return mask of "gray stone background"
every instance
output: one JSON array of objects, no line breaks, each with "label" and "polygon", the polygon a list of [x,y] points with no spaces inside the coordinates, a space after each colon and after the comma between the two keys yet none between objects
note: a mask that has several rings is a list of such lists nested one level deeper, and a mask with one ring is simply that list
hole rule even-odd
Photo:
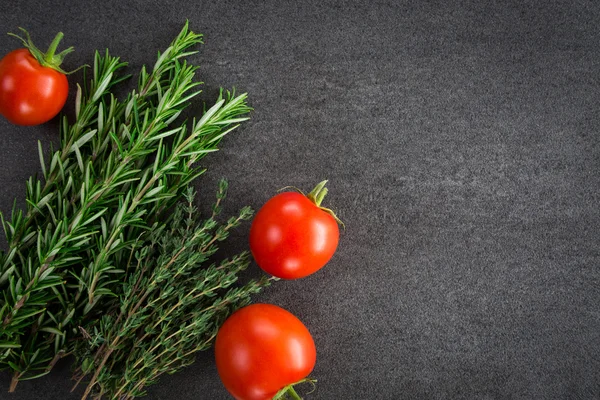
[{"label": "gray stone background", "polygon": [[[64,44],[77,47],[64,66],[69,69],[91,62],[94,49],[107,49],[130,63],[130,72],[154,63],[156,52],[166,47],[188,18],[192,29],[204,33],[206,43],[192,61],[201,65],[200,79],[205,82],[202,100],[214,100],[219,86],[250,92],[252,120],[222,143],[222,150],[204,160],[209,170],[196,184],[209,202],[221,176],[230,179],[230,195],[225,209],[231,212],[247,204],[257,209],[278,189],[289,184],[308,190],[325,177],[330,180],[327,202],[346,223],[337,253],[325,268],[309,278],[275,284],[255,300],[281,305],[302,319],[315,337],[319,357],[313,374],[319,386],[307,399],[600,399],[600,211],[600,122],[598,108],[600,97],[600,3],[596,1],[265,1],[76,1],[25,0],[3,2],[0,11],[0,32],[15,32],[20,25],[27,28],[40,47],[46,47],[59,29],[65,33]],[[56,122],[33,128],[15,127],[0,119],[0,210],[9,212],[14,198],[23,200],[26,179],[38,171],[37,141],[58,143]],[[212,351],[199,355],[197,363],[177,375],[165,377],[149,390],[148,399],[228,399],[215,370]],[[64,362],[47,378],[21,383],[16,394],[7,395],[8,375],[0,374],[1,400],[72,399],[69,364]],[[248,223],[240,229],[226,250],[231,252],[247,248]],[[20,44],[2,33],[0,51],[3,55]],[[65,112],[73,113],[72,94]],[[247,275],[261,274],[253,264]]]}]

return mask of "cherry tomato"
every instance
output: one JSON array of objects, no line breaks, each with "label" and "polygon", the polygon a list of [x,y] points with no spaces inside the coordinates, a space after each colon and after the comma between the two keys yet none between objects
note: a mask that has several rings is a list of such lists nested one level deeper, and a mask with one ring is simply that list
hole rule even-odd
[{"label": "cherry tomato", "polygon": [[250,231],[250,248],[253,256],[258,265],[266,272],[274,276],[285,279],[295,279],[304,277],[313,273],[322,268],[331,258],[335,252],[339,241],[339,231],[337,218],[331,210],[321,207],[320,204],[327,191],[324,180],[307,196],[297,192],[285,192],[277,195],[268,200],[258,212],[253,220]]},{"label": "cherry tomato", "polygon": [[68,94],[68,82],[64,72],[59,67],[62,57],[73,49],[71,47],[59,54],[54,54],[59,41],[62,37],[62,33],[59,33],[45,55],[33,45],[28,35],[26,40],[17,36],[28,47],[12,51],[0,60],[0,114],[13,124],[20,125],[37,125],[47,122],[58,114],[65,104]]},{"label": "cherry tomato", "polygon": [[282,390],[293,390],[293,384],[303,381],[313,371],[316,361],[316,348],[312,337],[305,325],[294,315],[280,307],[268,304],[254,304],[239,309],[226,320],[218,332],[215,343],[216,366],[220,377],[226,389],[238,400],[264,400],[271,399]]}]

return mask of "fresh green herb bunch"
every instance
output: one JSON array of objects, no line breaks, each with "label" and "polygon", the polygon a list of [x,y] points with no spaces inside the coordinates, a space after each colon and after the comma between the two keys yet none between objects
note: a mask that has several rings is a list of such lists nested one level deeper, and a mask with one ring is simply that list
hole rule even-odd
[{"label": "fresh green herb bunch", "polygon": [[87,375],[92,375],[83,397],[87,397],[93,390],[97,398],[128,399],[144,395],[144,387],[153,383],[162,373],[173,373],[194,361],[195,353],[210,347],[219,327],[229,314],[250,301],[250,296],[269,283],[269,279],[252,280],[244,285],[235,285],[239,273],[249,265],[249,253],[245,252],[219,262],[214,261],[219,242],[227,238],[230,230],[252,216],[252,210],[245,206],[237,216],[222,223],[217,222],[227,187],[226,181],[221,181],[216,202],[212,208],[212,214],[205,220],[199,220],[194,203],[194,192],[190,188],[186,195],[187,202],[179,204],[170,218],[164,223],[157,224],[147,234],[148,238],[143,246],[135,249],[127,268],[132,271],[127,281],[122,283],[119,302],[115,302],[101,319],[90,322],[80,329],[88,340],[78,342],[76,347],[79,381]]},{"label": "fresh green herb bunch", "polygon": [[12,370],[11,392],[20,380],[35,378],[48,373],[60,358],[72,352],[72,338],[79,333],[78,327],[96,319],[119,292],[129,273],[123,267],[142,236],[183,196],[190,183],[205,170],[197,165],[205,155],[216,150],[221,138],[239,125],[250,111],[245,96],[222,91],[216,103],[190,124],[175,122],[191,100],[200,93],[194,78],[197,68],[183,60],[194,52],[189,49],[202,42],[202,36],[189,31],[187,22],[172,44],[160,54],[150,73],[142,67],[136,91],[132,90],[124,100],[118,100],[111,90],[126,78],[120,71],[127,65],[109,54],[95,53],[92,78],[76,91],[76,120],[71,124],[64,116],[61,122],[61,144],[57,151],[52,150],[49,163],[45,162],[41,143],[39,147],[43,179],[31,178],[27,184],[25,211],[14,209],[10,220],[2,219],[10,250],[0,255],[0,370]]}]

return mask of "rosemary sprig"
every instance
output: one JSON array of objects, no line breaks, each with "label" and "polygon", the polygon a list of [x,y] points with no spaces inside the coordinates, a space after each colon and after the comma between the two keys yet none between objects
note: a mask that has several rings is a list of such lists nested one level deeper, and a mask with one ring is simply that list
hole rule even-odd
[{"label": "rosemary sprig", "polygon": [[79,333],[78,327],[95,318],[118,294],[127,261],[143,236],[181,197],[192,180],[205,171],[196,165],[206,154],[216,150],[220,139],[244,121],[249,110],[245,94],[221,93],[215,104],[188,130],[186,123],[174,126],[175,122],[192,98],[199,94],[194,77],[197,67],[187,64],[182,58],[194,53],[190,48],[202,42],[202,36],[189,31],[187,22],[177,37],[159,57],[150,74],[143,68],[139,77],[137,90],[133,90],[124,101],[119,101],[111,92],[112,87],[128,77],[118,74],[126,64],[108,54],[95,53],[92,79],[77,90],[76,117],[73,125],[64,117],[61,124],[61,145],[46,164],[40,147],[43,180],[31,177],[27,185],[27,212],[14,209],[10,221],[1,217],[9,245],[8,253],[0,255],[0,370],[7,369],[13,371],[12,391],[19,380],[35,378],[48,373],[59,358],[73,351],[71,338]]},{"label": "rosemary sprig", "polygon": [[2,256],[0,283],[2,294],[0,302],[0,348],[5,349],[0,355],[0,369],[14,370],[11,391],[20,378],[35,377],[50,369],[56,361],[50,348],[54,345],[56,355],[64,353],[60,347],[64,344],[65,332],[60,327],[68,324],[73,315],[67,314],[60,321],[46,308],[58,299],[62,300],[59,289],[64,286],[63,278],[56,270],[65,268],[80,260],[74,256],[55,260],[57,252],[45,251],[58,243],[68,249],[83,245],[87,242],[86,235],[60,238],[69,225],[67,216],[72,203],[68,201],[68,195],[73,185],[74,151],[94,134],[93,119],[101,97],[123,78],[114,76],[125,64],[107,54],[107,58],[95,64],[94,78],[89,85],[89,92],[93,95],[80,109],[76,123],[69,127],[66,118],[62,119],[61,134],[61,149],[55,152],[49,165],[44,162],[42,148],[39,144],[44,182],[33,177],[29,179],[26,193],[27,213],[14,208],[11,221],[6,221],[2,215],[2,221],[9,245],[9,252]]},{"label": "rosemary sprig", "polygon": [[250,282],[240,287],[233,287],[240,271],[248,265],[248,253],[244,252],[217,264],[212,261],[218,249],[217,243],[226,239],[230,230],[251,217],[253,211],[244,207],[238,215],[221,224],[216,221],[220,211],[219,205],[225,196],[227,184],[222,180],[212,215],[203,221],[196,219],[197,211],[193,204],[194,192],[190,188],[186,194],[187,203],[180,203],[166,223],[156,226],[149,232],[147,244],[137,249],[132,270],[136,270],[123,285],[120,300],[100,320],[92,321],[82,329],[88,340],[79,342],[76,349],[79,382],[88,374],[93,374],[82,398],[87,397],[94,389],[97,397],[120,398],[132,398],[144,395],[144,387],[153,383],[162,373],[172,373],[192,363],[196,352],[209,348],[221,323],[232,311],[249,302],[251,296],[270,282],[267,278]]}]

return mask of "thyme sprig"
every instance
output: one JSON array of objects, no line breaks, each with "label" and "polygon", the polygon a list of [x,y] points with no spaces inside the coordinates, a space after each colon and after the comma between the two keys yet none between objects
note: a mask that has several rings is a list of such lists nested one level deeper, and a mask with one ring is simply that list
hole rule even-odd
[{"label": "thyme sprig", "polygon": [[235,286],[239,272],[246,268],[249,262],[249,254],[245,252],[217,262],[213,261],[220,241],[227,239],[230,230],[252,217],[252,210],[245,206],[237,216],[230,218],[223,223],[217,221],[227,187],[226,181],[221,181],[212,215],[204,220],[198,219],[193,190],[189,189],[185,196],[187,201],[180,204],[165,224],[157,225],[147,233],[149,239],[144,246],[137,249],[132,260],[134,273],[123,283],[120,301],[114,303],[101,319],[93,321],[81,328],[88,340],[79,342],[75,350],[80,364],[78,372],[78,382],[88,375],[92,376],[84,394],[85,399],[93,390],[96,397],[119,398],[132,398],[144,395],[144,387],[155,382],[160,375],[174,372],[192,363],[196,353],[210,347],[220,325],[232,311],[248,303],[251,295],[269,283],[269,279],[253,280],[241,286]]}]

